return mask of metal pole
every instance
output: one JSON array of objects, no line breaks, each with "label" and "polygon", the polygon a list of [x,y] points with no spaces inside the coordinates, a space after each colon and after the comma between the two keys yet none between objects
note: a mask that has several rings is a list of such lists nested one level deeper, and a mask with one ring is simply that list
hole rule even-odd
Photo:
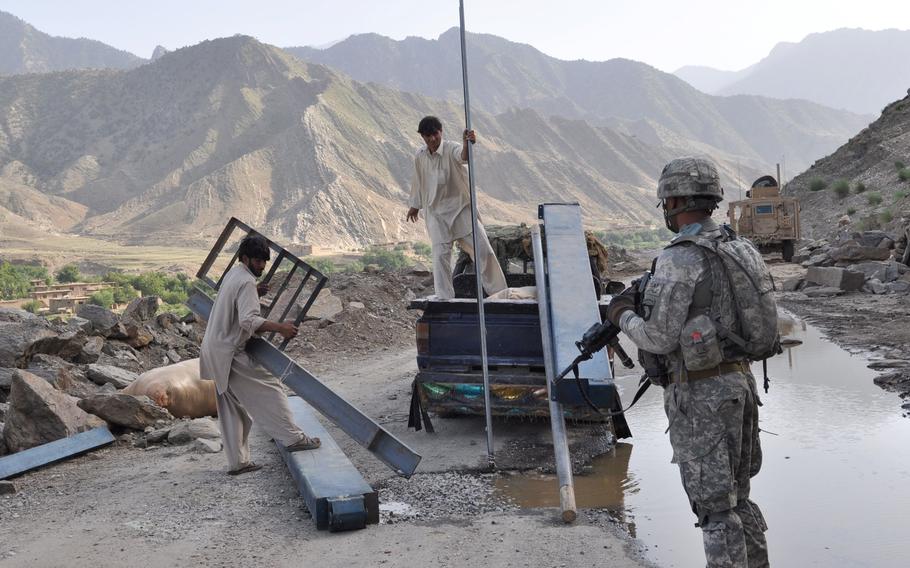
[{"label": "metal pole", "polygon": [[[481,273],[482,269],[477,261],[478,241],[478,224],[477,203],[474,176],[474,165],[472,144],[466,140],[468,155],[468,172],[472,222],[472,240],[474,252],[474,261],[480,337],[484,392],[484,396],[488,458],[490,467],[495,469],[495,463],[492,428],[492,418],[485,321],[485,314]],[[463,76],[464,100],[466,129],[471,130],[471,122],[466,53],[464,7],[463,0],[459,1],[461,56]]]},{"label": "metal pole", "polygon": [[565,422],[562,406],[552,395],[552,386],[556,372],[554,359],[550,321],[547,282],[540,229],[539,225],[532,228],[532,244],[534,259],[534,268],[540,318],[540,323],[552,435],[559,488],[560,503],[563,521],[567,523],[573,522],[577,516],[572,469],[568,446]]}]

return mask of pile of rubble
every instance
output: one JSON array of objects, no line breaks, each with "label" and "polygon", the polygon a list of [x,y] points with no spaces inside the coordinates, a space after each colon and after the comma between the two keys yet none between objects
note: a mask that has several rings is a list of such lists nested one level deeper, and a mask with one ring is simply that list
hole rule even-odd
[{"label": "pile of rubble", "polygon": [[157,442],[183,443],[198,440],[204,451],[220,451],[220,436],[216,422],[209,418],[181,422],[146,396],[136,396],[120,392],[139,378],[139,373],[183,360],[197,357],[203,331],[190,316],[182,318],[170,313],[157,314],[159,298],[151,296],[136,299],[119,315],[96,305],[80,305],[77,316],[64,323],[55,323],[18,309],[0,309],[0,455],[21,451],[101,426],[108,426],[114,434],[141,445]]},{"label": "pile of rubble", "polygon": [[842,234],[831,240],[824,239],[813,242],[800,250],[793,260],[808,268],[807,276],[791,278],[781,284],[784,291],[801,291],[810,297],[828,297],[854,291],[876,294],[905,294],[910,292],[910,267],[891,259],[894,240],[882,231],[866,231],[861,233]]}]

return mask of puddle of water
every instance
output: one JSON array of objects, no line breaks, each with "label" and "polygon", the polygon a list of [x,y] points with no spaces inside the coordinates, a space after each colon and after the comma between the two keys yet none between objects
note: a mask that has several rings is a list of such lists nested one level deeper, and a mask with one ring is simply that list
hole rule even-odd
[{"label": "puddle of water", "polygon": [[[903,540],[896,535],[910,512],[910,452],[906,452],[906,440],[910,439],[910,420],[901,417],[897,396],[875,387],[865,359],[849,354],[823,338],[818,330],[789,315],[782,319],[781,334],[803,343],[768,361],[772,385],[769,394],[762,394],[761,428],[779,435],[762,434],[764,463],[753,483],[752,498],[761,506],[770,528],[767,534],[772,565],[779,567],[894,567],[906,565]],[[649,391],[628,416],[635,438],[594,461],[592,475],[576,477],[576,498],[581,508],[609,508],[648,549],[648,556],[663,567],[705,566],[702,540],[681,485],[677,466],[670,463],[672,453],[665,432],[667,422],[658,390]],[[497,485],[499,491],[524,507],[558,507],[556,483],[554,476],[533,475],[502,478]],[[637,385],[637,376],[617,379],[625,401],[631,398]],[[760,364],[753,369],[760,381]]]}]

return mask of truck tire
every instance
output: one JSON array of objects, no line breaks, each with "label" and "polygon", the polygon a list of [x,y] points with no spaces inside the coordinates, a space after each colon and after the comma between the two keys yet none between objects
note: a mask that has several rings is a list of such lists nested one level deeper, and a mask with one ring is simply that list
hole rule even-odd
[{"label": "truck tire", "polygon": [[784,240],[782,246],[782,257],[785,262],[791,262],[794,255],[795,242],[792,240]]}]

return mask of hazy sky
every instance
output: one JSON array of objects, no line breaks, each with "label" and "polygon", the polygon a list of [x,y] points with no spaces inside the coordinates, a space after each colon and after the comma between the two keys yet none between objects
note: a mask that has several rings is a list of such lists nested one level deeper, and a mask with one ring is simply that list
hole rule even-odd
[{"label": "hazy sky", "polygon": [[[547,54],[563,59],[604,60],[618,56],[642,61],[669,72],[687,63],[736,70],[757,62],[779,41],[799,41],[808,34],[845,27],[858,27],[875,30],[910,26],[910,2],[897,0],[767,0],[746,2],[729,0],[464,0],[468,31],[490,33],[535,46]],[[410,36],[433,38],[458,23],[458,0],[0,0],[0,10],[14,14],[50,35],[95,39],[148,58],[157,44],[172,50],[207,39],[243,33],[278,46],[321,45],[358,33],[372,32],[398,39]]]}]

